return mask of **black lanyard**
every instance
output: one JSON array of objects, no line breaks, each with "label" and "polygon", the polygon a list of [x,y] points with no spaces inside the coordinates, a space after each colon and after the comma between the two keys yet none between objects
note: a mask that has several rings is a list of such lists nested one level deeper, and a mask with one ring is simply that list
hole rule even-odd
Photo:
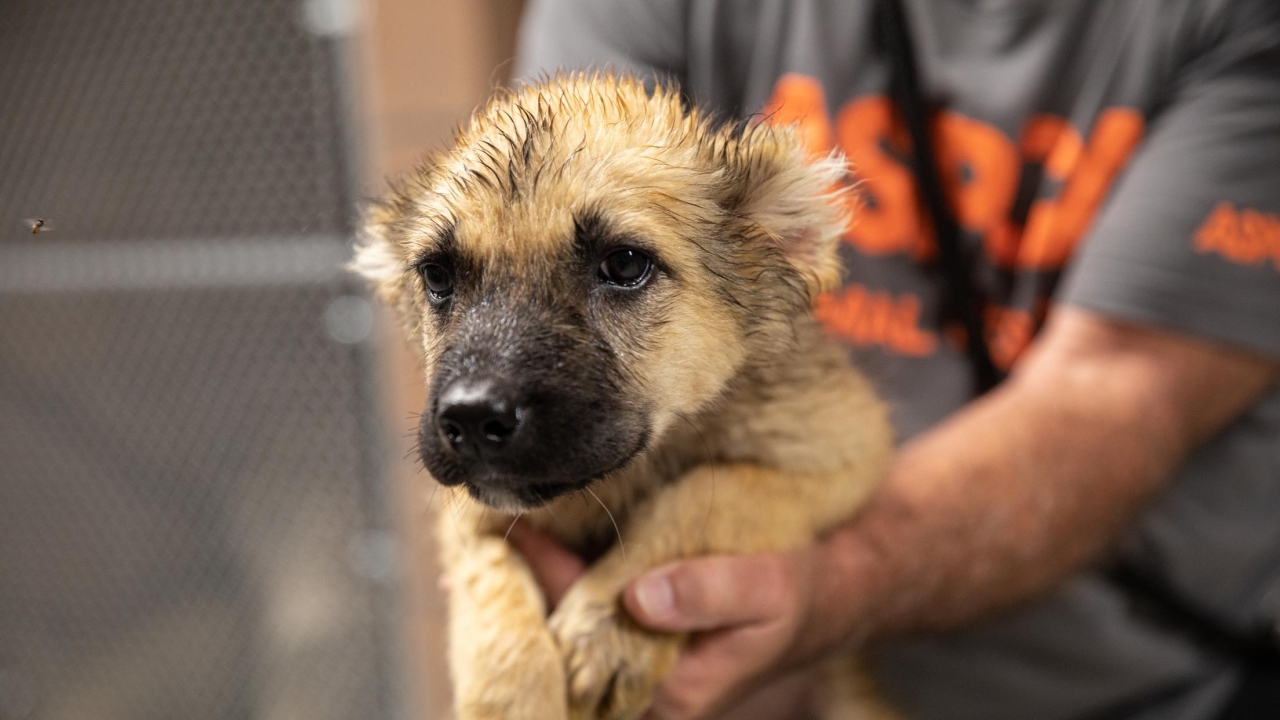
[{"label": "black lanyard", "polygon": [[980,394],[987,392],[1000,382],[1003,374],[993,362],[986,340],[981,297],[976,293],[972,276],[973,260],[961,245],[959,226],[949,207],[940,175],[928,122],[928,112],[920,85],[909,21],[900,0],[882,0],[878,5],[879,25],[891,61],[890,84],[892,98],[907,127],[912,145],[912,166],[921,198],[931,218],[945,284],[945,302],[963,324],[967,336],[966,351],[973,371],[976,390]]}]

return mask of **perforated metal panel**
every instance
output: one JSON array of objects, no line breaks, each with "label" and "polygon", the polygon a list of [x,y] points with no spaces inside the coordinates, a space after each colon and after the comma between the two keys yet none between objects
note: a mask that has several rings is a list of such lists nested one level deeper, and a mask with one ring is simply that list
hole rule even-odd
[{"label": "perforated metal panel", "polygon": [[[394,636],[395,546],[386,528],[367,349],[368,306],[341,272],[352,218],[339,37],[315,35],[303,24],[304,8],[295,0],[0,0],[0,720],[377,719],[399,716]],[[24,217],[48,217],[55,230],[32,236],[21,224]]]},{"label": "perforated metal panel", "polygon": [[8,229],[29,213],[53,219],[63,239],[207,238],[243,235],[340,232],[348,219],[342,200],[342,146],[337,116],[337,73],[331,45],[314,37],[302,26],[303,10],[300,0],[5,0],[0,6],[0,216]]}]

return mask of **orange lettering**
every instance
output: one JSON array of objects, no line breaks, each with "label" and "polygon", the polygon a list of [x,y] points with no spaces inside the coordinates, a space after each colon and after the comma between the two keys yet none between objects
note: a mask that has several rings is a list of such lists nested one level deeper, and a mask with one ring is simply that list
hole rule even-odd
[{"label": "orange lettering", "polygon": [[[1075,170],[1083,152],[1084,144],[1078,132],[1063,118],[1047,114],[1033,116],[1024,129],[1019,144],[1020,153],[1025,160],[1042,166],[1046,178],[1057,183],[1064,183]],[[999,231],[1002,242],[989,241],[989,245],[997,245],[992,253],[1005,266],[1016,266],[1025,234],[1022,227],[1016,226],[1011,217],[1008,223]],[[1036,227],[1035,233],[1043,234],[1056,217],[1058,200],[1041,198],[1033,200],[1028,213],[1029,225]],[[1006,240],[1013,235],[1013,241]]]},{"label": "orange lettering", "polygon": [[1016,194],[1021,164],[1017,150],[998,129],[949,111],[938,116],[934,131],[945,187],[951,199],[953,211],[960,226],[967,231],[979,234],[984,240],[984,247],[990,257],[999,264],[1009,265],[1014,262],[1017,250],[1017,234],[1010,229],[1009,217]]},{"label": "orange lettering", "polygon": [[1079,134],[1065,119],[1050,115],[1037,115],[1032,117],[1024,129],[1020,142],[1020,152],[1029,161],[1042,164],[1048,176],[1054,180],[1063,181],[1074,171],[1083,151],[1083,142]]},{"label": "orange lettering", "polygon": [[922,224],[913,176],[893,155],[907,153],[908,142],[904,130],[897,125],[891,103],[883,96],[869,96],[848,102],[840,111],[836,126],[839,145],[852,162],[859,181],[855,194],[860,201],[853,214],[854,218],[845,239],[865,254],[881,256],[896,253],[907,253],[920,261],[933,255],[932,233]]},{"label": "orange lettering", "polygon": [[894,321],[890,324],[888,341],[888,345],[904,355],[915,357],[929,356],[936,350],[937,338],[935,334],[919,328],[921,305],[920,299],[912,295],[904,295],[897,302],[894,309]]},{"label": "orange lettering", "polygon": [[1242,261],[1251,264],[1266,261],[1272,253],[1275,239],[1273,232],[1277,219],[1254,210],[1245,209],[1241,214]]},{"label": "orange lettering", "polygon": [[1144,120],[1139,112],[1126,108],[1113,108],[1105,111],[1099,116],[1087,146],[1076,163],[1071,161],[1077,154],[1070,148],[1063,150],[1061,159],[1054,158],[1052,152],[1048,157],[1058,169],[1075,164],[1061,196],[1055,201],[1039,201],[1033,205],[1018,255],[1018,265],[1036,270],[1051,270],[1063,267],[1099,209],[1115,176],[1126,163],[1143,136]]},{"label": "orange lettering", "polygon": [[764,108],[764,112],[772,123],[780,125],[794,124],[798,126],[805,149],[813,156],[822,156],[830,152],[834,145],[825,94],[820,84],[815,78],[790,72],[778,80],[771,98]]},{"label": "orange lettering", "polygon": [[1194,249],[1202,254],[1216,253],[1236,264],[1251,265],[1271,261],[1280,272],[1280,217],[1249,209],[1238,211],[1231,203],[1223,202],[1216,207],[1194,235]]},{"label": "orange lettering", "polygon": [[815,314],[829,333],[861,347],[879,346],[899,354],[914,357],[928,356],[936,351],[938,340],[937,335],[920,327],[921,302],[917,296],[907,294],[896,298],[888,293],[869,290],[862,285],[852,284],[842,290],[820,296],[815,308]]},{"label": "orange lettering", "polygon": [[1224,202],[1217,205],[1206,221],[1194,234],[1195,248],[1198,252],[1207,253],[1216,251],[1221,252],[1229,247],[1230,241],[1239,231],[1239,217],[1230,203]]},{"label": "orange lettering", "polygon": [[[981,235],[986,255],[999,267],[1061,270],[1096,216],[1114,180],[1142,138],[1145,130],[1143,115],[1129,108],[1110,108],[1100,114],[1086,143],[1066,119],[1044,114],[1031,117],[1015,146],[996,128],[953,112],[940,112],[933,128],[945,185],[959,224],[965,231]],[[931,226],[924,218],[908,161],[910,141],[888,97],[874,95],[855,98],[840,108],[832,125],[823,86],[813,77],[792,73],[779,78],[766,110],[774,123],[796,123],[808,153],[821,156],[837,145],[851,161],[859,181],[850,196],[852,221],[844,239],[861,252],[875,257],[903,253],[920,262],[932,259],[937,252]],[[1010,218],[1024,161],[1042,165],[1047,178],[1063,186],[1057,198],[1041,198],[1032,202],[1024,229]],[[1228,243],[1268,236],[1268,229],[1233,234]]]}]

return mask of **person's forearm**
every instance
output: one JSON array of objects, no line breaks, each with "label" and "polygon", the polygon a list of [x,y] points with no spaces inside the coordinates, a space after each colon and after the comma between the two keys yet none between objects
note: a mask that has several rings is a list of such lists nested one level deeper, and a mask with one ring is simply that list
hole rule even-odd
[{"label": "person's forearm", "polygon": [[[881,492],[857,519],[835,533],[824,546],[833,572],[824,573],[818,592],[818,611],[843,623],[846,636],[861,638],[953,628],[998,612],[1045,593],[1081,567],[1099,558],[1140,508],[1172,476],[1188,451],[1242,408],[1267,383],[1265,371],[1241,389],[1215,393],[1208,385],[1180,381],[1196,369],[1163,361],[1176,353],[1128,352],[1124,346],[1100,363],[1054,349],[1028,361],[1028,371],[903,448]],[[1195,350],[1188,363],[1212,362],[1214,349]]]},{"label": "person's forearm", "polygon": [[1115,398],[1061,398],[1014,385],[995,394],[904,448],[882,491],[855,523],[835,534],[827,544],[832,558],[844,571],[832,574],[826,602],[844,603],[846,598],[863,599],[865,607],[850,608],[851,629],[860,634],[886,635],[917,630],[947,629],[992,613],[1041,593],[1099,554],[1131,515],[1170,472],[1179,457],[1177,442],[1167,429],[1133,416],[1101,423],[1077,406]]}]

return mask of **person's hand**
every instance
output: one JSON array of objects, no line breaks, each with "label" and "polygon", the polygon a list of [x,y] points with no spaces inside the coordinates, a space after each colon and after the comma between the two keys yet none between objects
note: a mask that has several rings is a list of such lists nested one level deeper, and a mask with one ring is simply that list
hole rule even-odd
[{"label": "person's hand", "polygon": [[586,564],[582,558],[565,548],[551,536],[534,528],[521,520],[517,520],[508,533],[508,540],[526,559],[547,600],[549,610],[554,610],[569,588],[585,570]]},{"label": "person's hand", "polygon": [[[739,698],[809,657],[827,643],[813,639],[824,634],[812,624],[816,570],[821,561],[821,549],[813,547],[800,551],[749,556],[714,556],[677,562],[651,570],[630,583],[623,594],[624,605],[637,622],[656,631],[692,633],[690,641],[671,673],[656,691],[654,703],[644,720],[692,720],[712,717]],[[521,523],[509,535],[514,545],[525,555],[552,608],[585,567],[582,560],[545,535]]]},{"label": "person's hand", "polygon": [[733,701],[790,668],[806,654],[800,639],[809,633],[807,625],[812,614],[817,553],[811,548],[795,552],[747,556],[714,556],[683,561],[655,569],[634,580],[624,592],[624,605],[637,622],[657,631],[694,633],[671,674],[660,686],[646,720],[691,720],[710,717],[731,705]]}]

